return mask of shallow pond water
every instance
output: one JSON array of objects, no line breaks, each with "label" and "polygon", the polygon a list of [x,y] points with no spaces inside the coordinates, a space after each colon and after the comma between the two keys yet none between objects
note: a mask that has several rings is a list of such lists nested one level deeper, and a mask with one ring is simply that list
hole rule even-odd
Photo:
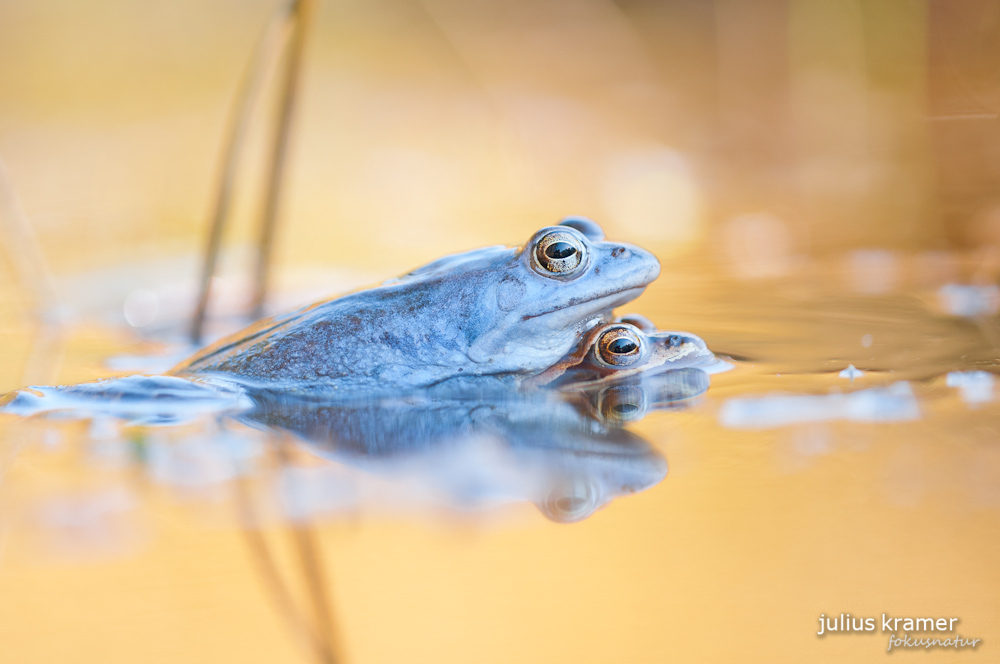
[{"label": "shallow pond water", "polygon": [[[994,393],[998,328],[993,290],[944,282],[906,283],[872,292],[852,288],[835,265],[818,263],[792,280],[732,281],[710,269],[674,264],[632,308],[667,326],[694,331],[736,364],[732,371],[663,385],[566,398],[402,398],[350,405],[258,395],[254,401],[200,399],[179,418],[170,403],[154,412],[79,407],[50,416],[0,416],[3,457],[0,581],[0,641],[23,662],[52,662],[84,652],[103,661],[497,661],[870,661],[887,650],[888,632],[817,634],[820,616],[961,618],[955,632],[981,641],[974,652],[988,656],[1000,622],[996,560],[1000,552],[1000,415]],[[184,352],[107,327],[75,327],[65,334],[61,382],[115,374],[106,361],[156,366],[158,353]],[[14,374],[30,345],[26,330],[8,329],[7,370]]]}]

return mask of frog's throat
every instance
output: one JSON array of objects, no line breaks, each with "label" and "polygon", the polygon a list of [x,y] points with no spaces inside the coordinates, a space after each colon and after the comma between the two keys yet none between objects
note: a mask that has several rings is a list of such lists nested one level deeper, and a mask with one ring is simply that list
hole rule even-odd
[{"label": "frog's throat", "polygon": [[[547,312],[523,316],[521,320],[525,322],[541,318],[547,314],[554,319],[550,322],[541,324],[546,326],[552,331],[562,333],[563,343],[554,344],[550,347],[538,353],[538,360],[530,365],[517,367],[521,372],[535,372],[545,369],[559,361],[570,349],[579,332],[584,329],[590,329],[601,320],[606,312],[637,297],[646,288],[643,286],[588,299],[568,306],[554,308]],[[502,355],[511,342],[507,337],[510,333],[507,328],[501,327],[482,333],[469,347],[467,355],[471,361],[481,364],[489,363],[497,356]],[[499,371],[514,371],[515,367],[501,367]]]},{"label": "frog's throat", "polygon": [[591,351],[599,333],[606,329],[602,326],[593,326],[584,336],[572,352],[553,365],[539,373],[526,379],[522,384],[522,388],[533,389],[547,385],[561,377],[568,369],[578,366]]},{"label": "frog's throat", "polygon": [[[521,320],[525,321],[557,313],[565,315],[567,321],[564,327],[569,327],[631,301],[636,298],[645,290],[646,285],[621,291],[615,291],[595,298],[591,298],[574,303],[567,306],[560,306],[537,313],[524,315]],[[592,313],[588,315],[567,315],[581,308],[585,308]]]}]

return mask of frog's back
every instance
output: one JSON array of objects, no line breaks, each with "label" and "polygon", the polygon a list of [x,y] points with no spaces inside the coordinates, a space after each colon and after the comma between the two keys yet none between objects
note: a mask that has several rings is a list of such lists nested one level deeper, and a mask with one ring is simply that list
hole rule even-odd
[{"label": "frog's back", "polygon": [[172,370],[173,374],[223,374],[249,383],[266,384],[284,383],[289,385],[332,384],[345,388],[370,388],[385,384],[401,385],[434,382],[436,371],[455,364],[454,353],[463,357],[470,321],[456,325],[451,321],[434,315],[435,309],[431,301],[434,290],[421,282],[390,285],[318,303],[288,315],[263,320],[232,336],[216,342]]}]

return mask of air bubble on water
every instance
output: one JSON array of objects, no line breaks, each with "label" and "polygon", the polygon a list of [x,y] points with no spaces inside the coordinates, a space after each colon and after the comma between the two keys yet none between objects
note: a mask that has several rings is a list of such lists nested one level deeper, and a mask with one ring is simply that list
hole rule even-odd
[{"label": "air bubble on water", "polygon": [[839,377],[843,378],[847,378],[852,381],[856,378],[863,376],[865,372],[856,368],[853,364],[851,364],[839,373]]}]

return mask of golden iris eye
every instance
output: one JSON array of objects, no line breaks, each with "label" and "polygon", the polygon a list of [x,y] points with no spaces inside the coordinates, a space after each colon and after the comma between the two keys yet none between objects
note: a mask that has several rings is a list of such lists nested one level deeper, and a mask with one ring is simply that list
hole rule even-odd
[{"label": "golden iris eye", "polygon": [[601,335],[597,344],[597,354],[600,360],[610,365],[617,366],[628,366],[634,364],[640,359],[642,348],[642,341],[634,331],[626,327],[612,327]]},{"label": "golden iris eye", "polygon": [[586,252],[586,247],[575,234],[569,231],[553,231],[540,238],[535,245],[534,254],[534,262],[541,272],[547,276],[566,277],[573,276],[585,264]]}]

